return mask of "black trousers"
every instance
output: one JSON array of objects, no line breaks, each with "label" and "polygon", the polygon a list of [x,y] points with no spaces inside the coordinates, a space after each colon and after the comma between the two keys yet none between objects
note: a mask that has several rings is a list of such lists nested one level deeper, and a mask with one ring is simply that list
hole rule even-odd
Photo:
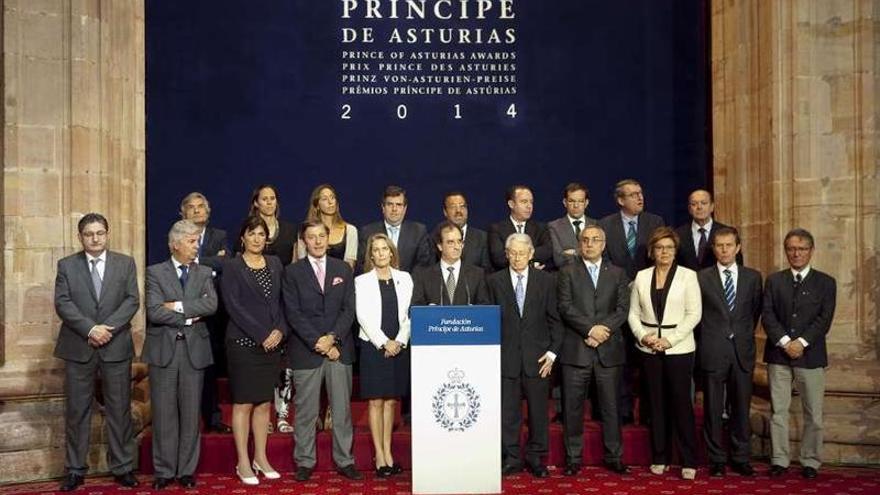
[{"label": "black trousers", "polygon": [[743,371],[737,363],[733,341],[728,349],[712,359],[713,369],[702,369],[704,381],[704,434],[710,463],[726,463],[728,459],[723,444],[723,422],[722,417],[725,407],[724,401],[725,389],[730,409],[730,419],[728,423],[731,450],[730,455],[732,461],[738,463],[748,462],[750,454],[750,435],[749,414],[752,391],[753,370]]},{"label": "black trousers", "polygon": [[642,360],[648,388],[648,394],[651,419],[652,464],[669,464],[671,459],[673,437],[677,440],[683,467],[693,468],[697,466],[695,422],[691,391],[693,373],[694,353],[674,355],[643,353]]},{"label": "black trousers", "polygon": [[528,425],[528,440],[525,451],[525,461],[532,466],[542,465],[542,460],[549,452],[549,424],[548,407],[550,387],[550,378],[532,377],[521,375],[517,377],[501,377],[502,413],[502,455],[504,464],[515,466],[522,466],[520,439],[522,420],[522,397],[525,396],[527,403]]},{"label": "black trousers", "polygon": [[596,380],[596,387],[601,414],[604,455],[605,462],[619,462],[622,456],[622,444],[621,425],[618,409],[618,392],[623,366],[611,367],[603,367],[597,358],[589,366],[562,365],[563,393],[566,398],[564,416],[564,440],[567,464],[583,464],[583,406],[587,391],[594,375]]}]

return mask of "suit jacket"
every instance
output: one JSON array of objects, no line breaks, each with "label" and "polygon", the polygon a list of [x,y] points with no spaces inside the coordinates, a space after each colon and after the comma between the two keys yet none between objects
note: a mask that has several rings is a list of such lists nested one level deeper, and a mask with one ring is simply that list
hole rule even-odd
[{"label": "suit jacket", "polygon": [[626,233],[624,229],[621,214],[617,212],[602,218],[598,223],[606,231],[606,240],[605,257],[615,265],[624,269],[627,275],[631,280],[635,278],[637,272],[652,265],[647,252],[647,244],[654,229],[666,225],[662,218],[649,212],[642,212],[638,218],[637,243],[635,257],[631,256],[626,244]]},{"label": "suit jacket", "polygon": [[223,276],[220,282],[222,298],[229,317],[226,329],[226,338],[230,340],[246,336],[261,345],[274,329],[280,330],[286,337],[290,332],[284,314],[282,302],[282,279],[284,269],[278,257],[265,255],[266,265],[270,272],[272,288],[270,297],[266,297],[263,290],[241,256],[230,259],[225,263]]},{"label": "suit jacket", "polygon": [[[625,362],[626,352],[622,327],[628,316],[630,300],[629,280],[623,270],[604,260],[600,266],[597,287],[595,287],[584,263],[581,258],[562,268],[558,275],[558,298],[560,314],[565,325],[565,337],[561,358],[563,364],[582,366],[592,364],[595,354],[603,367],[622,366]],[[594,349],[585,344],[585,340],[593,326],[602,324],[611,330],[610,338]]]},{"label": "suit jacket", "polygon": [[[768,276],[764,292],[762,320],[767,336],[764,354],[764,362],[804,368],[827,368],[826,335],[830,329],[836,305],[836,283],[835,278],[812,268],[795,292],[794,279],[789,268]],[[800,359],[791,360],[777,344],[782,337],[787,335],[792,339],[802,338],[809,343]]]},{"label": "suit jacket", "polygon": [[441,268],[439,262],[427,267],[421,268],[414,273],[413,278],[414,287],[412,299],[412,306],[433,305],[490,305],[488,291],[483,270],[480,268],[462,263],[459,272],[454,295],[454,300],[450,302],[446,289],[446,273],[441,274]]},{"label": "suit jacket", "polygon": [[503,376],[517,378],[523,374],[530,377],[538,377],[540,370],[539,359],[548,351],[558,355],[562,346],[563,330],[557,306],[554,275],[529,267],[522,317],[520,316],[512,283],[510,270],[501,270],[489,276],[487,280],[490,297],[490,303],[499,305],[501,309],[501,372]]},{"label": "suit jacket", "polygon": [[[374,269],[355,278],[356,317],[360,328],[359,338],[364,341],[371,342],[376,349],[382,348],[389,339],[381,328],[382,322],[382,302],[378,277]],[[408,273],[391,268],[392,276],[395,286],[398,308],[398,317],[399,329],[392,339],[404,345],[408,344],[411,328],[409,310],[413,292],[413,280]]]},{"label": "suit jacket", "polygon": [[729,335],[733,335],[734,347],[738,365],[743,372],[751,372],[755,365],[755,345],[754,332],[761,313],[762,297],[762,276],[755,270],[739,265],[737,270],[736,293],[734,311],[729,310],[724,293],[723,280],[716,264],[702,270],[697,274],[702,296],[702,308],[701,333],[698,349],[700,367],[707,370],[713,370],[728,365],[721,358],[730,345]]},{"label": "suit jacket", "polygon": [[[493,269],[489,258],[488,245],[488,237],[486,232],[468,224],[462,250],[461,258],[464,263],[482,268],[486,273],[490,273]],[[434,255],[433,262],[439,262],[440,258],[439,251],[436,248],[432,249]],[[433,246],[433,240],[436,234],[438,225],[434,228],[428,242]]]},{"label": "suit jacket", "polygon": [[[712,225],[707,237],[707,245],[705,254],[702,263],[700,263],[694,244],[694,239],[692,229],[692,221],[678,227],[675,231],[679,236],[681,244],[676,254],[677,262],[680,266],[684,266],[693,270],[698,271],[708,267],[716,266],[717,260],[712,249],[713,240],[715,233],[719,228],[729,226],[713,220]],[[743,266],[743,257],[742,252],[737,254],[736,261],[738,265]]]},{"label": "suit jacket", "polygon": [[[175,350],[177,333],[184,334],[190,361],[194,368],[202,369],[214,363],[209,336],[209,330],[203,318],[214,314],[217,308],[218,301],[214,286],[211,268],[197,264],[190,264],[187,286],[182,288],[173,262],[169,260],[149,266],[146,273],[146,302],[147,322],[146,337],[143,349],[143,361],[153,366],[166,367],[171,363]],[[183,307],[183,314],[164,308],[163,302],[180,301]],[[184,326],[188,318],[201,318],[189,326]]]},{"label": "suit jacket", "polygon": [[669,288],[662,322],[658,321],[654,311],[651,295],[651,285],[655,268],[652,267],[639,271],[632,285],[628,322],[635,338],[637,349],[653,355],[654,351],[641,345],[642,338],[650,333],[658,333],[658,324],[664,327],[660,331],[661,336],[667,339],[672,346],[665,354],[685,354],[695,351],[694,328],[700,322],[702,314],[701,294],[696,272],[685,267],[678,266]]},{"label": "suit jacket", "polygon": [[[103,362],[114,362],[130,359],[134,355],[130,321],[139,308],[139,295],[135,263],[132,257],[107,250],[101,294],[96,294],[91,279],[90,268],[84,251],[80,252],[58,260],[55,284],[54,305],[61,322],[58,338],[54,352],[55,357],[79,363],[89,362],[96,351]],[[88,333],[95,324],[105,324],[114,328],[111,340],[98,350],[88,344]]]},{"label": "suit jacket", "polygon": [[[508,236],[516,232],[515,228],[509,217],[503,220],[491,225],[488,233],[490,260],[495,270],[501,270],[508,267],[505,249],[505,243]],[[549,231],[544,223],[529,219],[525,224],[524,232],[531,237],[535,251],[533,261],[546,265],[546,269],[552,270],[555,266],[553,262],[553,247]]]},{"label": "suit jacket", "polygon": [[[560,269],[565,265],[581,259],[579,252],[579,242],[567,215],[548,223],[548,228],[550,235],[553,248],[553,258],[555,266]],[[582,231],[586,226],[593,225],[597,223],[595,219],[584,216],[583,223],[580,227]],[[570,255],[562,252],[569,249],[574,249],[576,254]]]},{"label": "suit jacket", "polygon": [[211,267],[219,275],[222,271],[226,256],[218,256],[219,251],[225,251],[228,255],[227,244],[227,234],[225,230],[214,228],[206,225],[198,258],[199,264]]},{"label": "suit jacket", "polygon": [[288,359],[292,369],[313,369],[320,366],[326,358],[313,349],[319,338],[328,333],[334,333],[340,353],[340,362],[349,365],[354,362],[355,354],[351,328],[355,313],[355,297],[352,272],[348,264],[341,260],[325,256],[325,272],[324,291],[322,292],[311,263],[308,257],[289,265],[284,271],[283,294],[285,313],[289,324],[292,328],[291,338],[288,339]]},{"label": "suit jacket", "polygon": [[[396,247],[399,257],[399,267],[400,271],[412,272],[417,266],[427,266],[434,261],[433,247],[424,224],[417,222],[405,221],[401,224]],[[368,238],[375,233],[383,233],[388,235],[384,221],[369,224],[361,228],[358,235],[359,246],[358,251],[358,263],[359,271],[362,270]]]}]

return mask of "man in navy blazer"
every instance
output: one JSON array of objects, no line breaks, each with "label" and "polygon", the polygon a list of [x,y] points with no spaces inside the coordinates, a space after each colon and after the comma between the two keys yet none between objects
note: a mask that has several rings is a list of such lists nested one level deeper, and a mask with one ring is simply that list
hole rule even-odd
[{"label": "man in navy blazer", "polygon": [[712,238],[712,257],[717,263],[700,271],[698,276],[702,297],[701,341],[697,347],[698,361],[704,377],[704,432],[710,464],[710,476],[723,476],[728,459],[723,440],[723,419],[725,390],[730,406],[730,419],[728,426],[730,436],[731,468],[740,475],[751,476],[755,472],[749,462],[751,433],[749,423],[749,413],[752,394],[752,382],[755,363],[755,342],[754,331],[761,313],[762,297],[762,278],[759,272],[736,262],[741,247],[739,234],[733,227],[718,227]]},{"label": "man in navy blazer", "polygon": [[58,261],[54,299],[55,308],[61,323],[54,355],[65,361],[65,463],[67,474],[60,487],[60,491],[72,491],[82,484],[88,468],[87,462],[95,381],[99,369],[101,374],[109,448],[109,467],[117,483],[127,487],[137,486],[138,482],[132,474],[135,445],[133,435],[130,404],[131,388],[131,364],[134,354],[130,322],[139,307],[139,297],[135,263],[132,257],[107,250],[109,227],[105,217],[97,213],[88,213],[78,222],[78,237],[84,249]]},{"label": "man in navy blazer", "polygon": [[564,442],[566,454],[565,476],[576,476],[582,467],[583,457],[583,403],[592,380],[595,376],[601,414],[605,466],[619,474],[627,474],[628,468],[622,463],[623,447],[618,397],[619,384],[626,355],[622,328],[627,317],[630,303],[629,280],[623,270],[601,258],[606,241],[604,229],[597,225],[589,225],[579,233],[579,260],[566,266],[558,273],[558,299],[560,315],[565,325],[564,342],[561,353],[564,401]]},{"label": "man in navy blazer", "polygon": [[[711,193],[707,190],[697,189],[688,196],[688,211],[692,221],[675,228],[680,240],[680,247],[676,254],[678,264],[696,271],[709,267],[715,266],[717,260],[713,248],[713,237],[720,229],[728,226],[716,221],[713,217],[715,206]],[[736,256],[737,265],[743,265],[743,257],[740,249]]]},{"label": "man in navy blazer", "polygon": [[[201,192],[191,192],[184,197],[180,205],[180,214],[182,219],[192,221],[200,230],[196,263],[211,268],[214,276],[215,288],[219,291],[219,279],[227,251],[227,231],[208,226],[211,210],[209,200]],[[225,353],[225,328],[228,317],[222,305],[222,300],[218,293],[218,312],[204,320],[209,330],[211,345],[215,363],[205,369],[203,390],[201,404],[201,410],[204,426],[208,432],[231,433],[231,427],[222,423],[218,397],[217,377],[226,368]]]},{"label": "man in navy blazer", "polygon": [[510,214],[508,218],[491,225],[488,231],[490,260],[495,270],[504,270],[508,265],[505,248],[505,242],[509,235],[515,233],[524,233],[529,235],[532,240],[535,252],[532,262],[532,265],[539,269],[553,270],[555,266],[553,262],[553,247],[549,231],[546,224],[532,219],[534,203],[533,193],[529,187],[524,185],[513,185],[507,191],[507,205],[510,210]]},{"label": "man in navy blazer", "polygon": [[825,368],[828,364],[825,335],[830,331],[836,304],[836,282],[834,278],[811,267],[810,261],[815,248],[813,236],[806,230],[798,228],[789,231],[783,242],[789,268],[769,275],[765,286],[762,319],[767,338],[765,345],[764,359],[767,364],[773,413],[771,419],[771,443],[772,447],[770,476],[779,476],[787,471],[790,462],[788,421],[792,381],[796,384],[803,407],[804,426],[799,457],[803,478],[816,479],[820,467],[823,442],[823,403],[825,388]]},{"label": "man in navy blazer", "polygon": [[511,234],[506,241],[509,269],[496,272],[488,278],[490,302],[501,307],[502,443],[502,472],[505,476],[522,470],[520,435],[522,422],[521,399],[525,396],[528,409],[528,426],[529,438],[526,447],[526,466],[536,478],[548,477],[549,472],[543,460],[549,452],[549,432],[548,401],[552,368],[561,347],[563,330],[557,309],[555,280],[552,274],[528,267],[535,250],[527,234]]},{"label": "man in navy blazer", "polygon": [[384,189],[381,206],[383,215],[383,221],[371,223],[361,227],[358,236],[358,268],[362,270],[367,240],[374,233],[385,233],[394,242],[399,254],[399,270],[411,272],[417,267],[430,265],[435,260],[425,224],[405,220],[408,203],[405,189],[395,185],[389,185]]},{"label": "man in navy blazer", "polygon": [[200,454],[199,407],[204,379],[204,369],[214,364],[208,328],[203,320],[216,312],[217,297],[210,268],[194,263],[198,248],[199,227],[189,220],[180,220],[173,225],[168,235],[170,259],[147,267],[145,284],[146,288],[145,306],[148,324],[143,350],[143,361],[149,365],[150,389],[153,420],[153,460],[155,475],[153,486],[156,490],[165,488],[176,478],[184,488],[193,488],[196,484],[194,475]]},{"label": "man in navy blazer", "polygon": [[[467,200],[463,192],[456,191],[445,194],[443,204],[443,213],[446,220],[456,224],[461,228],[463,236],[463,242],[461,258],[463,263],[479,267],[488,273],[491,269],[491,264],[489,259],[487,235],[485,231],[468,224],[468,209]],[[436,237],[438,225],[434,229],[432,237]],[[439,252],[436,257],[439,259]]]},{"label": "man in navy blazer", "polygon": [[288,341],[288,360],[293,371],[295,418],[294,436],[295,440],[294,459],[297,466],[295,478],[298,482],[310,479],[316,463],[315,428],[319,408],[322,383],[326,381],[334,385],[326,389],[333,422],[333,459],[340,474],[350,479],[361,479],[362,475],[355,469],[352,449],[353,433],[350,406],[352,386],[352,367],[355,357],[352,329],[355,313],[354,281],[350,266],[343,261],[327,256],[329,230],[322,222],[303,222],[300,231],[300,238],[306,246],[307,256],[287,267],[284,276],[283,289],[285,312],[293,333]]}]

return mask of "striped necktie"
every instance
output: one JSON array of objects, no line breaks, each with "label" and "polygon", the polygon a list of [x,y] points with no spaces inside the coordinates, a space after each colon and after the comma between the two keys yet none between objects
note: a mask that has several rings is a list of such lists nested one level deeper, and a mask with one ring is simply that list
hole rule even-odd
[{"label": "striped necktie", "polygon": [[631,257],[635,257],[636,252],[637,240],[637,236],[636,223],[633,219],[627,222],[629,226],[626,239],[627,247]]},{"label": "striped necktie", "polygon": [[725,269],[723,273],[725,274],[724,289],[725,299],[729,310],[733,312],[735,305],[735,301],[736,293],[734,287],[733,279],[731,270]]}]

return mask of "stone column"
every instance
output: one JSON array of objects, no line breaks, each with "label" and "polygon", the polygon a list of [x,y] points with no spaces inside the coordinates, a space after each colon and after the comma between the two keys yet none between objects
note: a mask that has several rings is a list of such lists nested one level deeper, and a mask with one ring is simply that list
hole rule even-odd
[{"label": "stone column", "polygon": [[[832,462],[880,463],[880,366],[877,353],[880,288],[878,185],[880,98],[880,0],[739,0],[711,1],[714,171],[718,210],[742,230],[746,262],[766,275],[787,266],[781,242],[787,230],[797,226],[811,230],[817,241],[812,265],[838,279],[837,309],[828,341],[830,358],[825,406],[825,461]],[[766,368],[760,364],[755,379],[757,387],[752,420],[758,453],[769,454],[769,411]],[[801,428],[800,405],[793,406],[793,430]],[[758,348],[762,349],[766,336],[760,331]],[[792,438],[797,443],[801,434],[793,431]]]},{"label": "stone column", "polygon": [[[0,177],[3,258],[0,267],[0,411],[0,481],[16,481],[57,476],[63,473],[63,363],[51,355],[60,325],[53,306],[54,277],[57,260],[82,248],[76,237],[76,222],[86,212],[99,211],[110,219],[110,248],[134,256],[143,271],[145,245],[144,232],[144,0],[4,0],[2,11],[3,96],[2,173]],[[105,471],[103,418],[95,413],[91,468]],[[139,344],[143,336],[143,316],[136,315],[133,326]]]}]

